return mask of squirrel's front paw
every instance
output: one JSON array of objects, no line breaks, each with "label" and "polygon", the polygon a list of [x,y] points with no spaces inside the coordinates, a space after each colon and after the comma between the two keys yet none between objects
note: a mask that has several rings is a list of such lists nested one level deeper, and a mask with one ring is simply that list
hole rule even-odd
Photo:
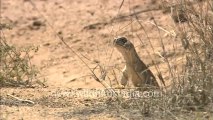
[{"label": "squirrel's front paw", "polygon": [[118,85],[117,85],[113,88],[116,89],[124,89],[125,87],[125,86],[120,84]]}]

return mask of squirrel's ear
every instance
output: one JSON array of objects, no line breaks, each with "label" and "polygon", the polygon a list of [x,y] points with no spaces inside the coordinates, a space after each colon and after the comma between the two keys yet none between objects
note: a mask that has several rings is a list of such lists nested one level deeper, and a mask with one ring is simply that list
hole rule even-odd
[{"label": "squirrel's ear", "polygon": [[125,48],[130,49],[131,49],[131,43],[130,42],[126,42],[124,45]]}]

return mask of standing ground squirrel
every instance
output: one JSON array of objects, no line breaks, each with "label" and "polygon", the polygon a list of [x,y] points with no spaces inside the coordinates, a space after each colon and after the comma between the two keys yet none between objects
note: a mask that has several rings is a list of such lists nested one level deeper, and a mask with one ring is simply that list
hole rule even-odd
[{"label": "standing ground squirrel", "polygon": [[133,44],[128,40],[124,37],[119,37],[115,39],[114,39],[113,43],[114,45],[117,49],[123,56],[126,62],[126,64],[122,72],[121,85],[126,86],[128,80],[131,80],[134,86],[137,87],[143,87],[147,85],[148,86],[154,86],[159,88],[159,86],[153,74],[149,69],[139,57],[135,49]]}]

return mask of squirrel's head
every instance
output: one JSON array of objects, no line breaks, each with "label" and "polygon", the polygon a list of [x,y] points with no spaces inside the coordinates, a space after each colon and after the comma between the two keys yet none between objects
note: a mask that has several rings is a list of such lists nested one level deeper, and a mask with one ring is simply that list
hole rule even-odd
[{"label": "squirrel's head", "polygon": [[134,50],[134,45],[128,40],[126,39],[128,38],[122,37],[117,37],[119,38],[115,38],[113,42],[114,45],[118,50],[120,52],[123,54],[128,54],[125,52],[129,52],[128,53],[133,50]]}]

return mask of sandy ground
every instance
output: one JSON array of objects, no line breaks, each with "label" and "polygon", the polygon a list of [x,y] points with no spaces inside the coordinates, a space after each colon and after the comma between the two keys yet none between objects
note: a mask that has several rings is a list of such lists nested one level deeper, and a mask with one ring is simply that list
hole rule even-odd
[{"label": "sandy ground", "polygon": [[[131,3],[125,2],[119,12],[120,1],[115,2],[111,1],[91,1],[87,2],[79,1],[56,1],[40,0],[32,2],[37,8],[36,10],[29,0],[15,2],[13,1],[2,1],[2,19],[13,24],[13,29],[5,31],[6,38],[10,43],[20,47],[34,46],[39,48],[38,52],[32,55],[32,63],[38,66],[41,71],[41,79],[46,78],[49,87],[84,87],[95,88],[93,87],[103,87],[93,79],[89,70],[76,54],[75,54],[66,47],[56,35],[58,33],[62,36],[65,42],[93,69],[98,63],[102,66],[104,66],[107,72],[112,70],[116,65],[121,70],[124,64],[124,61],[121,55],[115,50],[113,48],[112,42],[114,37],[119,36],[126,36],[134,43],[140,56],[147,65],[152,64],[150,57],[146,51],[149,51],[155,62],[163,61],[155,54],[163,52],[159,38],[158,29],[150,23],[153,15],[158,24],[169,31],[172,31],[172,23],[170,16],[165,14],[161,11],[155,11],[145,12],[138,15],[148,34],[154,48],[154,52],[151,48],[144,31],[140,27],[136,20],[130,17],[121,17],[123,16],[127,16],[131,13],[130,9],[134,9],[135,12],[148,9],[154,8],[160,5],[149,0],[141,2],[133,1]],[[171,51],[175,41],[168,36],[163,38],[167,51]],[[143,44],[140,41],[136,35],[138,34],[142,40]],[[162,36],[167,33],[160,31]],[[111,76],[110,71],[108,76]],[[100,71],[96,70],[98,74]],[[113,19],[117,17],[114,21]]]},{"label": "sandy ground", "polygon": [[[168,13],[165,13],[161,10],[149,10],[158,8],[159,4],[156,0],[137,0],[125,1],[119,11],[119,8],[122,1],[106,0],[91,0],[87,1],[81,0],[32,0],[33,2],[29,0],[1,0],[1,20],[12,25],[12,30],[4,30],[5,37],[10,44],[22,47],[34,46],[39,48],[37,53],[31,53],[32,59],[32,63],[37,66],[40,71],[39,80],[46,80],[47,88],[36,88],[32,89],[14,88],[1,88],[1,98],[3,102],[1,102],[1,120],[19,119],[26,120],[33,119],[37,120],[46,119],[53,119],[57,120],[64,119],[126,119],[124,116],[131,119],[140,119],[142,116],[136,111],[132,111],[133,115],[127,110],[117,111],[114,105],[108,105],[107,101],[100,98],[93,99],[65,97],[67,98],[51,96],[58,91],[64,91],[72,89],[90,88],[103,89],[104,87],[93,78],[88,68],[79,58],[80,57],[90,68],[94,68],[98,65],[103,66],[107,74],[106,82],[112,86],[116,85],[116,80],[119,76],[124,65],[124,61],[122,57],[113,47],[112,42],[114,37],[119,36],[126,36],[133,42],[139,55],[156,75],[156,71],[153,66],[152,59],[158,64],[160,70],[164,76],[166,83],[169,84],[168,70],[166,64],[158,55],[158,53],[163,54],[162,43],[163,41],[168,56],[172,63],[177,63],[177,59],[181,59],[181,49],[179,41],[174,38],[171,33],[174,31],[174,23]],[[6,101],[11,97],[6,95],[8,94],[37,102],[33,105],[27,103],[17,103],[13,101]],[[133,9],[136,12],[146,10],[137,15],[140,22],[143,25],[145,32],[135,18],[128,16],[133,13]],[[56,34],[62,37],[67,44],[71,47],[74,53],[64,45]],[[159,30],[153,23],[153,18],[161,28]],[[96,68],[95,72],[100,78],[100,68]],[[137,36],[141,38],[140,42]],[[148,34],[149,39],[145,35]],[[173,51],[174,47],[176,51]]]}]

